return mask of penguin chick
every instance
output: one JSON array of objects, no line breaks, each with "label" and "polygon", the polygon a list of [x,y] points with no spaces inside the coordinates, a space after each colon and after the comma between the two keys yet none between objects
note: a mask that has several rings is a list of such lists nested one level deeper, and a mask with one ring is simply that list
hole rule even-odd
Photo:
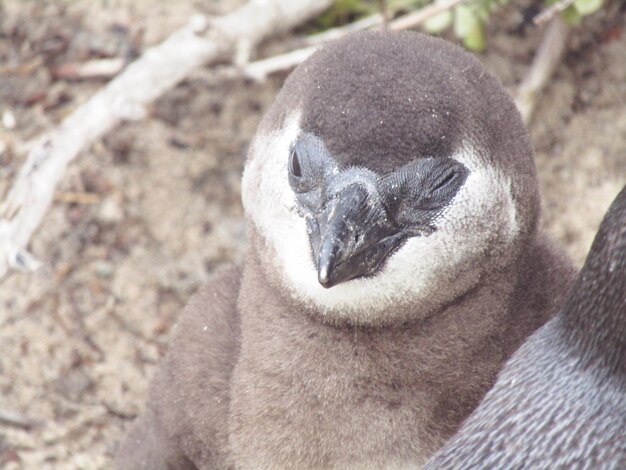
[{"label": "penguin chick", "polygon": [[531,143],[512,100],[502,86],[472,55],[442,40],[414,33],[360,33],[325,46],[292,73],[259,127],[249,151],[242,186],[249,244],[241,271],[237,267],[203,290],[184,314],[169,353],[154,381],[147,409],[123,443],[118,455],[119,468],[392,469],[421,466],[475,407],[494,381],[503,363],[522,341],[556,312],[575,274],[571,264],[538,230],[539,198]]},{"label": "penguin chick", "polygon": [[626,187],[613,202],[601,225],[586,261],[560,313],[532,335],[505,365],[495,385],[453,438],[426,465],[426,469],[460,469],[489,468],[544,469],[550,468],[622,470],[626,468]]}]

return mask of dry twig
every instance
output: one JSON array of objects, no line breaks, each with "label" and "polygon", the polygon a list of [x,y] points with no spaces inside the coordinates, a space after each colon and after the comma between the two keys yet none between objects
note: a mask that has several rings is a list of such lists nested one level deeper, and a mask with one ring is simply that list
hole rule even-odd
[{"label": "dry twig", "polygon": [[296,40],[298,44],[298,47],[302,47],[318,45],[343,37],[347,34],[372,28],[383,24],[384,20],[382,13],[376,13],[343,26],[329,29],[320,33],[315,34]]},{"label": "dry twig", "polygon": [[573,4],[575,0],[560,0],[546,8],[546,9],[536,16],[534,17],[533,21],[535,25],[540,25],[552,19],[556,14],[560,13],[566,9]]},{"label": "dry twig", "polygon": [[0,409],[0,424],[3,424],[27,430],[37,427],[41,426],[44,424],[42,421],[34,419],[22,414],[17,412],[4,409]]},{"label": "dry twig", "polygon": [[54,197],[55,201],[71,204],[83,204],[90,205],[99,203],[101,201],[101,197],[97,194],[88,192],[57,192]]},{"label": "dry twig", "polygon": [[423,8],[398,18],[390,22],[389,27],[392,30],[401,30],[410,29],[415,27],[436,15],[467,1],[468,0],[446,0],[444,1],[430,4]]},{"label": "dry twig", "polygon": [[126,65],[126,61],[122,58],[118,57],[113,58],[95,59],[78,63],[66,63],[54,68],[51,72],[55,78],[59,78],[71,80],[77,80],[100,79],[110,78],[118,74]]},{"label": "dry twig", "polygon": [[568,26],[564,22],[561,18],[557,16],[552,19],[546,31],[529,70],[518,87],[515,101],[525,123],[529,123],[535,108],[538,97],[557,67],[564,51],[569,30]]},{"label": "dry twig", "polygon": [[240,71],[247,77],[259,81],[263,81],[271,74],[279,71],[290,70],[305,60],[317,50],[319,46],[311,46],[306,48],[300,49],[268,58],[246,64]]},{"label": "dry twig", "polygon": [[379,8],[381,14],[383,19],[383,28],[385,28],[386,29],[389,23],[390,19],[390,15],[389,10],[387,7],[386,0],[378,0]]}]

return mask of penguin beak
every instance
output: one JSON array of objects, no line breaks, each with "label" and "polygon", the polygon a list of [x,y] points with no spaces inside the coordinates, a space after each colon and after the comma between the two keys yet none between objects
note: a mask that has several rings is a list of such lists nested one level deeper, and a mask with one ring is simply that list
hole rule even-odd
[{"label": "penguin beak", "polygon": [[394,249],[398,248],[406,236],[389,222],[384,207],[376,195],[369,194],[367,188],[359,184],[352,184],[333,196],[320,214],[309,222],[313,255],[317,263],[318,281],[323,287],[328,288],[352,279],[375,274]]}]

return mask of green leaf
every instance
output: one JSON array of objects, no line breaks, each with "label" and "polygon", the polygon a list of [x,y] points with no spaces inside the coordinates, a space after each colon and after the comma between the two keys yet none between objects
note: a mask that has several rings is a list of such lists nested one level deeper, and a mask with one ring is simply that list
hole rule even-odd
[{"label": "green leaf", "polygon": [[582,15],[587,15],[595,12],[603,5],[603,0],[575,0],[573,4],[576,10]]},{"label": "green leaf", "polygon": [[323,13],[305,25],[301,28],[308,33],[315,33],[323,31],[330,28],[343,25],[373,13],[377,12],[379,8],[377,0],[335,0],[331,6]]},{"label": "green leaf", "polygon": [[465,47],[473,51],[479,52],[484,50],[486,46],[486,41],[484,29],[484,25],[481,21],[477,21],[471,31],[466,35],[464,39],[464,43]]},{"label": "green leaf", "polygon": [[452,12],[448,10],[449,11],[444,11],[430,18],[424,22],[424,27],[429,33],[436,34],[441,32],[450,26],[452,22]]},{"label": "green leaf", "polygon": [[570,25],[574,26],[580,24],[582,20],[582,16],[573,5],[565,9],[561,14],[562,18]]},{"label": "green leaf", "polygon": [[466,37],[475,27],[475,25],[478,21],[471,8],[466,5],[462,4],[455,8],[454,13],[454,27],[453,25],[454,32],[457,37],[462,39]]},{"label": "green leaf", "polygon": [[470,5],[474,14],[480,21],[484,23],[487,21],[492,10],[495,10],[495,5],[491,1],[487,2],[478,2]]},{"label": "green leaf", "polygon": [[454,9],[454,32],[457,37],[463,40],[465,47],[474,51],[480,51],[484,50],[486,43],[484,28],[484,24],[476,14],[473,8],[461,4]]}]

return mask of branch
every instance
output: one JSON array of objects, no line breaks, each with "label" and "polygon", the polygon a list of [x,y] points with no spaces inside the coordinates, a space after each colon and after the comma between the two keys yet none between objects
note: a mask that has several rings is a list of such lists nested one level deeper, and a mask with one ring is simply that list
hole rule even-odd
[{"label": "branch", "polygon": [[554,15],[563,11],[573,4],[575,0],[560,0],[555,3],[546,8],[546,9],[536,16],[534,17],[533,21],[535,25],[540,25],[548,21],[554,17]]},{"label": "branch", "polygon": [[392,30],[401,30],[414,28],[425,21],[436,15],[452,8],[457,5],[463,3],[468,0],[445,0],[437,3],[432,3],[421,9],[398,18],[390,22],[389,27]]},{"label": "branch", "polygon": [[384,24],[384,16],[380,13],[376,13],[343,26],[329,29],[320,33],[314,34],[306,37],[300,44],[305,46],[320,45],[329,41],[341,38],[350,33],[368,29]]},{"label": "branch", "polygon": [[115,76],[123,69],[126,64],[124,59],[119,57],[114,58],[96,59],[80,63],[67,63],[52,69],[52,74],[56,79],[79,80],[84,80],[98,78],[109,78]]},{"label": "branch", "polygon": [[13,411],[4,409],[0,409],[0,424],[4,425],[12,426],[28,430],[44,425],[43,421],[34,419],[27,416],[23,414]]},{"label": "branch", "polygon": [[552,75],[560,61],[564,51],[569,30],[569,28],[559,16],[553,18],[550,22],[534,58],[530,68],[520,84],[517,91],[515,101],[525,124],[529,123],[535,108],[538,97]]},{"label": "branch", "polygon": [[390,19],[390,15],[389,10],[387,6],[386,0],[378,0],[380,13],[382,15],[383,21],[383,28],[387,28]]},{"label": "branch", "polygon": [[194,17],[188,25],[175,33],[159,45],[147,50],[142,56],[84,104],[80,106],[55,129],[47,133],[31,144],[29,154],[6,198],[0,205],[0,276],[4,276],[9,268],[36,269],[40,264],[24,250],[32,234],[39,224],[52,201],[55,187],[61,179],[68,164],[84,148],[126,119],[142,119],[146,114],[146,106],[185,78],[202,65],[244,56],[246,51],[271,35],[286,31],[328,7],[333,0],[252,0],[232,13],[209,21],[203,16]]},{"label": "branch", "polygon": [[319,46],[310,46],[310,47],[299,49],[286,53],[249,63],[240,68],[239,73],[247,77],[257,81],[262,81],[266,79],[268,75],[280,71],[289,70],[293,68],[304,61],[317,50]]}]

